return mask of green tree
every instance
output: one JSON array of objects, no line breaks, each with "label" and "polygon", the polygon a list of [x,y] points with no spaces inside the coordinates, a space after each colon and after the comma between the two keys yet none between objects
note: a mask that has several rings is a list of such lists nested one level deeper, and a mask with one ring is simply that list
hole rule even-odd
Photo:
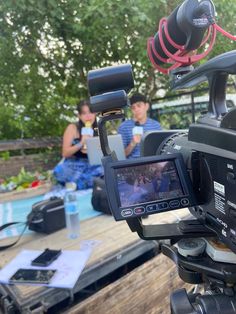
[{"label": "green tree", "polygon": [[[161,86],[168,87],[167,77],[154,71],[147,57],[146,50],[147,38],[156,32],[159,19],[163,16],[168,16],[180,1],[171,1],[115,0],[18,0],[0,0],[0,21],[1,25],[0,48],[0,60],[1,64],[0,77],[0,138],[13,138],[52,135],[58,135],[62,133],[65,126],[74,115],[75,104],[80,98],[88,97],[86,80],[88,70],[120,63],[131,63],[134,71],[136,89],[140,90],[152,98]],[[236,8],[235,0],[215,0],[220,24],[229,31],[233,31]],[[236,47],[230,41],[218,35],[218,43],[214,52],[211,56]]]}]

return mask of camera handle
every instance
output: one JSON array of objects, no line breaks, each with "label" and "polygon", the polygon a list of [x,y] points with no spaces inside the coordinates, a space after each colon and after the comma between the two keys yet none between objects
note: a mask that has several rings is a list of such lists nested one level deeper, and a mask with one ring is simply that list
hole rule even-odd
[{"label": "camera handle", "polygon": [[112,152],[110,149],[108,141],[108,138],[106,126],[106,122],[110,121],[115,120],[125,119],[125,116],[121,109],[114,109],[114,110],[104,113],[99,117],[98,126],[99,137],[102,151],[104,156],[112,156],[114,160],[118,160],[114,151]]},{"label": "camera handle", "polygon": [[177,90],[184,89],[195,86],[205,81],[209,81],[210,96],[208,109],[208,113],[199,118],[198,121],[199,124],[205,124],[217,127],[236,129],[236,110],[234,109],[228,113],[226,102],[226,91],[228,76],[230,74],[236,75],[236,50],[235,50],[222,54],[210,60],[204,64],[198,67],[192,71],[187,70],[185,73],[183,68],[179,73],[175,70],[172,77],[172,89]]}]

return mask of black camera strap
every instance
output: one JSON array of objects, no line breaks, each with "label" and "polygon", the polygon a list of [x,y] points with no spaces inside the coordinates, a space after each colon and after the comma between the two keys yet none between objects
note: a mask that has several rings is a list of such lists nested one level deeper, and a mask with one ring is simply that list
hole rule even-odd
[{"label": "black camera strap", "polygon": [[17,240],[10,244],[6,245],[0,246],[0,251],[2,251],[13,246],[17,243],[18,243],[25,231],[28,225],[28,222],[23,223],[21,222],[10,222],[12,223],[7,223],[1,226],[0,228],[0,232],[5,229],[13,225],[20,224],[25,224],[25,225],[21,233],[17,239]]}]

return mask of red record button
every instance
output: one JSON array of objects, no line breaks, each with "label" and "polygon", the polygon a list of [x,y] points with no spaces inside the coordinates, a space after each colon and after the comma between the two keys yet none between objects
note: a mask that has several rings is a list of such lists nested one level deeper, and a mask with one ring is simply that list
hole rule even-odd
[{"label": "red record button", "polygon": [[135,214],[141,214],[145,212],[145,208],[143,207],[138,207],[134,209]]}]

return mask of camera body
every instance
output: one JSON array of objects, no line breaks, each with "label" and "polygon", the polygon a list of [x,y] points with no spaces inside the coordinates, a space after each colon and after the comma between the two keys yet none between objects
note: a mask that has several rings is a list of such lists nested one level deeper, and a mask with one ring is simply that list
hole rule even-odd
[{"label": "camera body", "polygon": [[[236,51],[232,51],[212,59],[198,68],[187,74],[180,75],[173,81],[172,88],[177,89],[189,88],[202,82],[208,80],[210,88],[210,96],[208,113],[200,118],[196,124],[191,125],[188,132],[159,131],[145,135],[143,144],[145,148],[147,142],[157,150],[152,157],[142,157],[136,160],[118,161],[114,153],[103,147],[104,156],[103,161],[108,199],[112,213],[117,220],[126,219],[132,231],[138,232],[139,236],[145,239],[173,239],[177,240],[182,238],[206,236],[216,236],[234,252],[236,252],[236,190],[236,107],[228,113],[225,100],[225,90],[229,74],[236,74]],[[197,219],[197,223],[184,224],[182,227],[165,225],[166,231],[160,226],[156,226],[155,233],[151,227],[149,232],[148,226],[142,225],[140,217],[170,210],[176,209],[189,206],[190,211]],[[106,95],[116,93],[124,94],[132,88],[132,84],[125,84],[127,90],[122,90],[122,83],[112,85],[110,74],[108,80],[111,88],[106,91]],[[162,166],[161,174],[167,184],[162,183],[162,192],[158,191],[154,184],[155,178],[155,170]],[[141,188],[135,192],[139,175],[144,175],[147,182],[142,184]],[[100,126],[99,133],[102,147],[106,140],[105,128]],[[120,75],[120,71],[115,67],[110,67],[108,73],[114,72],[113,79],[116,72]],[[126,80],[132,77],[131,69],[126,67]],[[95,111],[109,111],[109,106],[104,107],[100,105]],[[104,89],[101,90],[100,100],[104,95]],[[106,82],[104,76],[101,82]],[[97,88],[95,93],[100,94]],[[101,73],[107,73],[104,69]]]},{"label": "camera body", "polygon": [[[188,173],[191,178],[192,186],[198,205],[190,208],[191,213],[206,226],[216,233],[219,239],[227,245],[232,251],[236,252],[236,196],[235,192],[236,184],[236,147],[235,143],[236,137],[236,131],[231,129],[218,128],[203,124],[194,124],[190,126],[188,134],[171,136],[166,138],[165,142],[160,144],[157,151],[158,154],[171,154],[181,152],[188,170]],[[156,134],[157,142],[159,134]]]},{"label": "camera body", "polygon": [[[209,104],[207,114],[200,117],[196,123],[191,125],[188,131],[161,131],[144,134],[141,149],[144,156],[136,160],[118,161],[115,153],[110,150],[105,126],[107,121],[124,118],[123,107],[128,104],[126,93],[133,87],[131,68],[127,66],[105,68],[88,74],[88,84],[91,96],[92,111],[101,113],[98,126],[102,150],[104,155],[103,160],[108,201],[112,212],[116,220],[125,219],[132,232],[136,232],[143,240],[160,240],[160,251],[171,259],[177,265],[180,278],[186,282],[194,284],[204,284],[204,294],[188,294],[184,288],[173,293],[170,300],[171,313],[175,314],[190,313],[194,314],[205,313],[220,313],[235,314],[236,302],[236,156],[236,107],[228,111],[226,104],[226,87],[229,74],[236,75],[236,51],[231,51],[216,57],[195,69],[191,65],[207,56],[214,45],[217,31],[235,41],[236,37],[224,31],[215,21],[215,9],[212,0],[185,0],[182,5],[178,6],[167,19],[163,18],[159,24],[159,30],[155,36],[148,39],[147,51],[150,61],[156,69],[165,74],[171,74],[171,87],[176,90],[189,88],[205,81],[209,82]],[[169,224],[149,225],[142,223],[142,216],[178,209],[183,207],[188,207],[194,218]],[[208,42],[209,35],[211,39],[206,50],[198,55],[194,50]],[[168,243],[161,241],[168,238]]]}]

